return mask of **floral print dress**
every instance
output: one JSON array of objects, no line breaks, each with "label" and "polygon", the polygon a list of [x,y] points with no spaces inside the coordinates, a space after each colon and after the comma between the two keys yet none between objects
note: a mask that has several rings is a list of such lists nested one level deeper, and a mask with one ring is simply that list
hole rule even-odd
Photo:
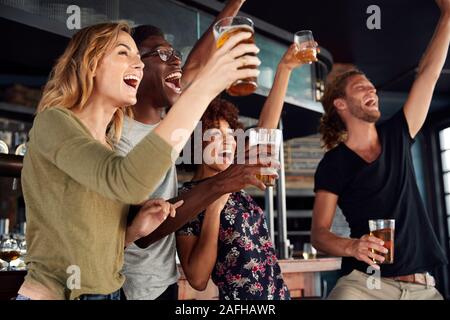
[{"label": "floral print dress", "polygon": [[[286,300],[290,299],[289,291],[284,282],[273,245],[270,239],[263,211],[245,190],[230,194],[229,199],[221,213],[217,259],[212,274],[212,280],[219,288],[219,299],[224,300]],[[200,236],[205,213],[203,212],[176,233],[181,236]],[[180,193],[188,191],[198,183],[188,182],[180,189]]]}]

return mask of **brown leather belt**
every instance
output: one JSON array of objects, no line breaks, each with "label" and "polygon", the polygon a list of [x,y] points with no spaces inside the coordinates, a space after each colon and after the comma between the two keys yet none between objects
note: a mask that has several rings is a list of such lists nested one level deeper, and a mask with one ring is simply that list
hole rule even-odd
[{"label": "brown leather belt", "polygon": [[435,278],[428,273],[416,273],[418,274],[405,275],[407,276],[390,277],[388,278],[398,281],[405,282],[418,284],[435,287]]}]

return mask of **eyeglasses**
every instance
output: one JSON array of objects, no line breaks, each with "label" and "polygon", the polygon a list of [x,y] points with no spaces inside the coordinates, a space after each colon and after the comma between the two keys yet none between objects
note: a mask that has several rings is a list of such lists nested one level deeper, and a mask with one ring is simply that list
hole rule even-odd
[{"label": "eyeglasses", "polygon": [[168,49],[157,49],[153,51],[148,52],[141,55],[141,59],[143,59],[150,56],[154,56],[159,55],[160,59],[164,62],[166,62],[170,60],[173,56],[177,59],[181,61],[182,61],[182,53],[175,49],[172,48]]}]

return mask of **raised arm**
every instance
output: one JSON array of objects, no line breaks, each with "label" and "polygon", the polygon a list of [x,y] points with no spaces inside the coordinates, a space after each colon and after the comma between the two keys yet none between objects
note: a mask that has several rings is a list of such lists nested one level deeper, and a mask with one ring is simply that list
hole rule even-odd
[{"label": "raised arm", "polygon": [[[174,161],[173,148],[159,137],[152,133],[145,137],[126,157],[122,157],[89,136],[79,120],[71,114],[70,110],[58,108],[52,108],[37,114],[30,135],[30,154],[39,154],[80,184],[111,199],[130,204],[142,203],[156,187]],[[31,157],[24,157],[24,170],[29,170],[33,166],[27,165]],[[153,165],[147,160],[151,156],[158,166]]]},{"label": "raised arm", "polygon": [[[224,46],[215,53],[188,90],[185,91],[160,125],[143,139],[126,157],[122,157],[93,139],[83,131],[87,131],[67,109],[53,108],[38,114],[30,134],[30,150],[34,150],[82,185],[107,197],[128,204],[138,204],[143,202],[155,189],[161,179],[173,163],[190,136],[207,107],[213,98],[239,78],[258,76],[259,71],[251,69],[239,70],[242,65],[259,65],[260,61],[255,57],[238,58],[247,53],[259,51],[256,46],[247,44],[236,45],[242,40],[251,36],[248,32],[233,36]],[[193,106],[192,101],[196,102]]]},{"label": "raised arm", "polygon": [[437,3],[441,10],[441,16],[435,32],[429,45],[419,65],[416,79],[413,84],[404,108],[404,112],[408,123],[411,137],[415,137],[425,122],[429,109],[435,87],[443,67],[448,53],[448,49],[450,41],[450,0],[436,0]]},{"label": "raised arm", "polygon": [[243,67],[241,66],[254,65],[259,66],[261,62],[256,56],[243,56],[247,54],[258,53],[259,49],[254,44],[242,44],[238,45],[241,41],[250,37],[252,33],[246,32],[241,32],[227,41],[224,46],[217,50],[212,56],[189,87],[183,93],[171,108],[167,115],[153,131],[156,134],[172,146],[173,146],[177,153],[181,152],[201,117],[211,101],[222,91],[238,79],[250,77],[257,77],[260,71],[256,69],[238,69]]},{"label": "raised arm", "polygon": [[299,61],[296,57],[296,53],[298,52],[298,48],[296,44],[292,44],[287,51],[279,63],[273,85],[264,105],[260,115],[258,126],[259,127],[271,129],[277,128],[284,103],[284,101],[287,91],[290,77],[293,70],[301,65]]},{"label": "raised arm", "polygon": [[379,239],[366,235],[359,239],[353,239],[340,237],[330,232],[337,205],[338,196],[328,191],[319,190],[316,194],[313,212],[311,236],[312,243],[315,248],[332,256],[347,257],[353,257],[374,267],[376,270],[380,267],[372,261],[372,257],[379,261],[385,261],[382,256],[372,253],[371,248],[381,252],[386,252],[386,249],[382,246],[383,242]]},{"label": "raised arm", "polygon": [[207,30],[197,42],[189,55],[183,68],[182,87],[184,88],[188,86],[196,76],[201,68],[202,68],[211,56],[216,50],[216,44],[213,32],[213,27],[216,22],[225,17],[234,17],[239,11],[241,7],[245,2],[245,0],[229,0],[225,6]]}]

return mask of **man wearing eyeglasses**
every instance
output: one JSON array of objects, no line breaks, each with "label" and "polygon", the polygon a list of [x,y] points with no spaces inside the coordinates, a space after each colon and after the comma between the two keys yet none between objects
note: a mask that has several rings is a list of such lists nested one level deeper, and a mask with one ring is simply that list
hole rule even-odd
[{"label": "man wearing eyeglasses", "polygon": [[[143,78],[139,87],[137,96],[138,100],[137,104],[133,107],[134,119],[125,117],[121,140],[116,146],[116,150],[119,154],[126,155],[144,137],[158,125],[166,108],[170,108],[177,100],[183,91],[195,77],[209,57],[214,52],[215,42],[211,26],[196,44],[183,67],[181,54],[166,40],[162,31],[154,26],[145,25],[138,27],[134,30],[133,37],[141,53],[141,58],[145,65]],[[211,192],[210,181],[199,185],[191,194],[192,202],[185,198],[185,204],[177,210],[177,217],[168,220],[149,237],[140,240],[145,243],[139,245],[133,244],[128,247],[125,252],[125,263],[123,272],[127,278],[122,290],[128,300],[176,300],[178,296],[178,273],[176,263],[176,252],[175,237],[172,233],[153,243],[170,229],[175,230],[191,219],[192,212],[202,212],[206,206],[217,199],[222,195]],[[222,184],[228,188],[224,193],[240,190],[245,182],[242,177],[249,173],[248,168],[240,166],[231,169],[216,179],[215,183],[219,183],[218,179],[222,179]],[[173,166],[162,180],[159,187],[150,197],[155,198],[172,199],[176,197],[178,186],[175,166]],[[246,0],[230,0],[215,21],[228,16],[235,16]]]}]

